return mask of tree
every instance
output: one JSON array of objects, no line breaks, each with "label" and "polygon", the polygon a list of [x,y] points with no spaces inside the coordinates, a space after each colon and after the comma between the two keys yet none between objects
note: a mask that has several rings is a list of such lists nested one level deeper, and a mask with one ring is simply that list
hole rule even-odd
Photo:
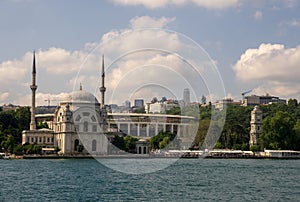
[{"label": "tree", "polygon": [[297,120],[297,121],[293,129],[294,131],[295,137],[294,135],[293,148],[296,150],[300,150],[300,120]]},{"label": "tree", "polygon": [[145,108],[143,107],[139,108],[138,108],[133,111],[133,113],[146,113]]},{"label": "tree", "polygon": [[176,115],[180,115],[181,113],[181,108],[179,107],[173,107],[168,110],[166,110],[166,114]]},{"label": "tree", "polygon": [[124,138],[118,135],[115,135],[112,141],[112,144],[121,150],[125,151],[125,147]]},{"label": "tree", "polygon": [[268,149],[294,149],[295,147],[294,142],[296,139],[294,128],[295,123],[296,123],[294,118],[293,118],[291,114],[282,111],[278,111],[273,117],[271,116],[265,118],[263,122],[263,132],[260,138],[259,139],[259,143],[261,147],[261,149],[267,148]]},{"label": "tree", "polygon": [[15,140],[13,136],[11,135],[10,135],[5,138],[7,139],[3,141],[2,140],[1,145],[4,149],[6,151],[10,153],[13,153],[15,144]]},{"label": "tree", "polygon": [[200,120],[199,125],[195,139],[193,143],[193,147],[198,149],[202,146],[208,131],[210,124],[210,120],[206,119],[204,120]]},{"label": "tree", "polygon": [[27,130],[29,129],[30,120],[31,116],[30,108],[28,107],[21,107],[19,108],[15,111],[15,115],[14,115],[17,121],[18,125],[18,127],[20,131]]},{"label": "tree", "polygon": [[162,141],[159,142],[159,149],[165,149],[163,148],[167,147],[171,140],[170,141],[170,137],[166,136],[167,137],[164,137]]},{"label": "tree", "polygon": [[38,122],[37,125],[37,129],[41,129],[44,128],[48,129],[49,127],[47,123],[48,122]]},{"label": "tree", "polygon": [[7,136],[11,135],[14,137],[15,141],[17,144],[21,143],[22,137],[22,131],[25,130],[29,129],[30,117],[30,111],[29,107],[21,107],[14,111],[6,111],[0,112],[0,130],[2,134],[2,136]]},{"label": "tree", "polygon": [[[160,132],[160,133],[150,139],[150,149],[161,149],[165,148],[175,139],[176,135],[176,134],[169,132]],[[175,147],[179,145],[174,144],[176,145],[171,145]]]},{"label": "tree", "polygon": [[200,120],[210,120],[211,118],[211,106],[201,106],[200,109]]},{"label": "tree", "polygon": [[200,106],[197,104],[190,104],[184,107],[182,107],[181,111],[181,115],[185,116],[189,116],[196,117],[198,118],[200,113]]},{"label": "tree", "polygon": [[297,99],[289,99],[288,102],[288,108],[291,108],[296,109],[298,107],[298,103]]},{"label": "tree", "polygon": [[[4,112],[0,112],[0,123],[2,123],[2,129],[3,131],[10,128],[18,128],[18,124],[17,124],[18,122],[14,115],[14,112],[12,111],[2,111]],[[8,130],[7,132],[9,132]]]},{"label": "tree", "polygon": [[219,142],[223,146],[218,145],[219,148],[236,149],[241,149],[248,150],[249,148],[249,137],[250,119],[250,115],[252,108],[252,107],[233,106],[229,106],[228,105],[226,113],[227,112],[225,123],[220,137]]},{"label": "tree", "polygon": [[120,149],[120,150],[131,153],[135,153],[136,147],[136,143],[139,139],[135,137],[128,135],[124,137],[123,137],[116,135],[115,135],[112,141],[112,144]]},{"label": "tree", "polygon": [[138,140],[138,138],[128,135],[124,137],[124,139],[125,151],[131,153],[135,153],[136,147],[136,143]]},{"label": "tree", "polygon": [[41,146],[38,146],[36,143],[32,144],[27,143],[23,145],[23,153],[26,154],[40,154],[42,150]]}]

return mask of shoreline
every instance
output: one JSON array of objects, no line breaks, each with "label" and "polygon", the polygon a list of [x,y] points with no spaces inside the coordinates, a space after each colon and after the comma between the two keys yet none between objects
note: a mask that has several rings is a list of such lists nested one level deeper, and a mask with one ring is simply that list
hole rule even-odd
[{"label": "shoreline", "polygon": [[176,158],[189,159],[262,159],[279,160],[283,159],[288,160],[300,160],[300,157],[281,157],[259,156],[208,156],[210,155],[204,156],[177,156],[147,155],[136,155],[132,154],[134,155],[100,155],[96,156],[88,155],[63,155],[65,156],[57,155],[30,155],[20,156],[10,157],[10,160],[25,159],[172,159]]}]

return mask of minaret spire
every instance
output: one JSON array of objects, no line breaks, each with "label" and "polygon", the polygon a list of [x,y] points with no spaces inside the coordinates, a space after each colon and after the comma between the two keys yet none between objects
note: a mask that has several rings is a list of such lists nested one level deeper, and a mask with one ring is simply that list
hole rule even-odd
[{"label": "minaret spire", "polygon": [[104,63],[104,55],[102,55],[102,74],[101,85],[100,89],[101,95],[101,108],[105,108],[105,90],[106,92],[105,83],[105,78]]},{"label": "minaret spire", "polygon": [[36,82],[36,71],[35,54],[35,50],[33,53],[33,59],[32,76],[32,85],[30,85],[30,86],[32,93],[32,100],[31,111],[31,115],[30,130],[36,130],[35,113],[35,96],[38,85],[37,87]]}]

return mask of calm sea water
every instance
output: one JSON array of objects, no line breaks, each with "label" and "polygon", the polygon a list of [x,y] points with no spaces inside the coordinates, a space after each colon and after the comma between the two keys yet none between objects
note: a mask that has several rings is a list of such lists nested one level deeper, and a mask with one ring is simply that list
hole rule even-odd
[{"label": "calm sea water", "polygon": [[[181,159],[167,168],[154,173],[134,175],[121,173],[104,166],[94,159],[71,159],[37,160],[0,160],[0,201],[300,201],[300,160],[267,160],[245,159]],[[149,163],[158,163],[162,160],[154,159]],[[107,161],[113,161],[118,162],[118,159],[104,159]]]}]

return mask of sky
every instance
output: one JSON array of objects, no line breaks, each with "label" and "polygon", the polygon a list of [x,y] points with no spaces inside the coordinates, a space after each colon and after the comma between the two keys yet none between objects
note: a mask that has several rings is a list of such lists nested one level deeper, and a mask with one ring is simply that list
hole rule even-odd
[{"label": "sky", "polygon": [[100,83],[102,55],[104,55],[107,93],[106,102],[110,104],[115,103],[120,105],[126,100],[132,101],[136,98],[144,98],[147,103],[153,98],[165,96],[172,99],[182,99],[183,89],[188,87],[191,91],[192,100],[200,102],[203,94],[211,101],[231,96],[234,100],[240,100],[242,92],[252,90],[251,94],[263,95],[268,94],[287,99],[292,98],[300,99],[300,2],[296,0],[154,0],[44,0],[1,0],[0,8],[0,104],[30,105],[30,88],[33,50],[36,50],[37,82],[37,105],[46,105],[49,98],[53,106],[63,99],[74,90],[78,90],[81,82],[84,89],[94,94],[99,100],[100,94],[99,89]]}]

